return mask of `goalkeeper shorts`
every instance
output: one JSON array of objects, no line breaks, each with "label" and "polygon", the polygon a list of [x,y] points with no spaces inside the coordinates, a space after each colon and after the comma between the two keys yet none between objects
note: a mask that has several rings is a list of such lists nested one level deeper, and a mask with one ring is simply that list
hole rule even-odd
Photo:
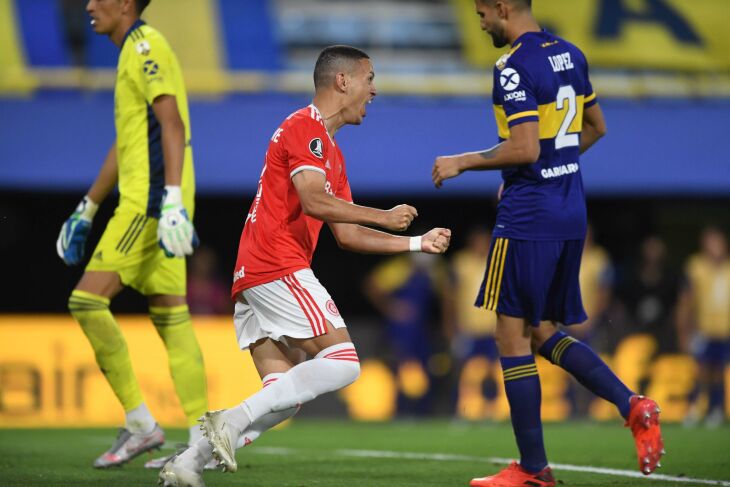
[{"label": "goalkeeper shorts", "polygon": [[130,209],[117,207],[91,257],[85,271],[106,271],[118,273],[123,284],[132,288],[146,296],[159,294],[182,296],[186,295],[186,262],[184,258],[168,258],[159,246],[157,236],[157,219]]}]

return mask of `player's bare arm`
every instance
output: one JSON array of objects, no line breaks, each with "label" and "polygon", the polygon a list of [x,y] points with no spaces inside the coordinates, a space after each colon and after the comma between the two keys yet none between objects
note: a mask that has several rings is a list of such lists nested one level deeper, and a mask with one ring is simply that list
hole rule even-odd
[{"label": "player's bare arm", "polygon": [[404,231],[409,227],[414,218],[418,216],[416,208],[403,204],[388,210],[384,210],[352,204],[329,194],[325,191],[326,177],[317,171],[303,170],[294,175],[292,181],[297,191],[305,214],[328,223],[350,223],[376,226],[393,231]]},{"label": "player's bare arm", "polygon": [[152,104],[152,108],[155,115],[161,126],[161,134],[165,172],[165,185],[180,186],[181,184],[185,145],[185,126],[179,113],[175,97],[171,95],[163,95],[156,97]]},{"label": "player's bare arm", "polygon": [[420,249],[411,249],[411,237],[398,236],[350,223],[329,223],[330,228],[340,248],[350,251],[359,253],[390,254],[407,252],[412,250],[435,254],[445,253],[450,243],[451,230],[444,228],[435,228],[420,237]]},{"label": "player's bare arm", "polygon": [[526,122],[515,126],[510,129],[510,138],[499,144],[487,150],[464,153],[457,155],[437,157],[432,170],[432,179],[436,187],[440,188],[444,180],[455,177],[467,170],[495,170],[517,165],[530,164],[536,162],[540,154],[538,122]]},{"label": "player's bare arm", "polygon": [[596,103],[584,110],[582,127],[580,145],[580,153],[582,154],[606,134],[607,129],[604,117],[601,109],[598,103]]},{"label": "player's bare arm", "polygon": [[88,191],[87,195],[94,203],[99,204],[104,200],[117,184],[118,173],[116,140],[109,150],[96,179]]}]

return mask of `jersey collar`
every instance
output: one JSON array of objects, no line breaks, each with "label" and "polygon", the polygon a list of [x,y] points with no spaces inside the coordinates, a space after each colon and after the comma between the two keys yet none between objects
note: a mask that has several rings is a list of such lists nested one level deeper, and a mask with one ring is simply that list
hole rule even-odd
[{"label": "jersey collar", "polygon": [[128,30],[125,35],[122,42],[121,46],[123,46],[127,39],[133,31],[140,27],[140,26],[145,25],[145,22],[140,19],[137,19]]},{"label": "jersey collar", "polygon": [[330,135],[324,122],[324,120],[319,109],[313,104],[315,103],[310,103],[309,107],[314,110],[317,114],[320,120],[320,122],[324,128],[332,144],[332,145],[336,145],[331,135]]},{"label": "jersey collar", "polygon": [[533,35],[550,35],[551,33],[545,29],[543,28],[539,31],[530,31],[526,32],[521,35],[512,43],[512,47],[516,46],[522,42],[527,37]]}]

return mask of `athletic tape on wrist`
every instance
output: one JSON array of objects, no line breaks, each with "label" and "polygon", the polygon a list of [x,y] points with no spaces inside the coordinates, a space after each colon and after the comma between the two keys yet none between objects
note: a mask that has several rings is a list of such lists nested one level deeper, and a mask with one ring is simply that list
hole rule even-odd
[{"label": "athletic tape on wrist", "polygon": [[422,250],[422,236],[419,236],[415,237],[410,237],[409,242],[409,250],[412,252],[421,252]]}]

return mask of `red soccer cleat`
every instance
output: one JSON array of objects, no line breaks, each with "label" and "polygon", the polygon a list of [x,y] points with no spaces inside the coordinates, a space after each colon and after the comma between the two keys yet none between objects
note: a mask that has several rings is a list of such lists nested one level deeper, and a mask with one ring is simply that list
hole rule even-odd
[{"label": "red soccer cleat", "polygon": [[531,473],[524,470],[517,462],[513,461],[509,466],[493,476],[472,479],[470,483],[470,487],[556,487],[556,482],[550,467],[545,468],[539,472],[535,473]]},{"label": "red soccer cleat", "polygon": [[661,466],[660,459],[665,453],[659,422],[660,409],[655,401],[640,395],[635,395],[630,397],[630,413],[625,425],[630,427],[634,438],[640,471],[645,475],[649,475]]}]

